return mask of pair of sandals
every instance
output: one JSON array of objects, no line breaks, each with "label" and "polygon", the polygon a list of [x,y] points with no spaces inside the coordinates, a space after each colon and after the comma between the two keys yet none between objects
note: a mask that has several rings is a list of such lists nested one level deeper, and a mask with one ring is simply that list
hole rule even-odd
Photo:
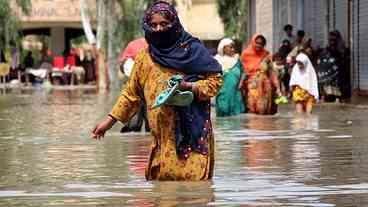
[{"label": "pair of sandals", "polygon": [[173,75],[168,81],[168,87],[157,96],[153,105],[152,108],[153,109],[157,108],[163,105],[178,106],[187,106],[191,104],[194,98],[193,92],[189,91],[183,91],[179,90],[180,83],[183,81],[183,76],[179,75]]}]

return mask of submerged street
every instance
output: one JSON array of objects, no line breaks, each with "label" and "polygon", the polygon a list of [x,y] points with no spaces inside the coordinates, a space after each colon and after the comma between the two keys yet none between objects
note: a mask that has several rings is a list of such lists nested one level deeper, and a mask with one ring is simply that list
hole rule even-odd
[{"label": "submerged street", "polygon": [[368,110],[336,104],[317,105],[313,114],[309,117],[294,115],[292,106],[282,106],[276,116],[262,116],[246,114],[227,118],[213,118],[216,141],[216,155],[215,176],[211,182],[147,182],[144,177],[144,170],[147,160],[150,137],[147,133],[120,134],[121,124],[115,125],[112,131],[108,132],[102,141],[96,141],[89,138],[91,129],[108,113],[117,98],[119,92],[99,94],[94,90],[36,90],[15,91],[0,95],[0,206],[133,206],[301,206],[364,206],[368,201],[368,118]]}]

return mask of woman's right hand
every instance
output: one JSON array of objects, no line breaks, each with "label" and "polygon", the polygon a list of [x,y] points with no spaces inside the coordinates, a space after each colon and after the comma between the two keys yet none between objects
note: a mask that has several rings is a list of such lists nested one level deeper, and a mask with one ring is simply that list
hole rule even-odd
[{"label": "woman's right hand", "polygon": [[91,138],[100,140],[103,136],[104,137],[106,131],[107,131],[115,124],[116,120],[109,116],[106,119],[97,125],[95,127],[92,132],[91,137]]}]

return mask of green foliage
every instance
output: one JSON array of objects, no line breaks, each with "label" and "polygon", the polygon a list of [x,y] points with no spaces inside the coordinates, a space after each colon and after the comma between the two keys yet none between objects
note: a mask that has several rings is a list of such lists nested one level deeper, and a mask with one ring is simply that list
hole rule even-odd
[{"label": "green foliage", "polygon": [[145,10],[150,3],[154,2],[154,0],[118,0],[119,7],[120,11],[120,15],[118,19],[117,26],[115,33],[119,38],[118,41],[121,45],[126,45],[130,41],[138,37],[143,36],[142,25],[142,18]]},{"label": "green foliage", "polygon": [[0,49],[4,49],[4,48],[8,47],[11,42],[15,42],[19,41],[19,36],[18,29],[20,28],[19,21],[17,14],[14,10],[13,8],[14,8],[18,7],[23,14],[27,15],[30,13],[31,7],[31,0],[18,0],[14,1],[4,0],[0,0],[0,26],[1,24],[0,31]]},{"label": "green foliage", "polygon": [[224,24],[225,30],[225,35],[232,38],[236,39],[242,42],[246,40],[247,36],[247,26],[248,0],[216,0],[218,12]]},{"label": "green foliage", "polygon": [[80,47],[82,44],[87,43],[88,43],[88,41],[85,35],[82,35],[82,36],[75,38],[71,40],[71,43],[73,47]]},{"label": "green foliage", "polygon": [[24,63],[25,58],[27,55],[30,50],[32,52],[32,56],[34,61],[34,64],[37,68],[37,66],[41,65],[41,54],[40,50],[33,48],[29,50],[20,50],[20,57],[21,63]]},{"label": "green foliage", "polygon": [[29,15],[31,11],[32,6],[31,4],[31,0],[16,0],[16,4],[21,10],[25,15]]}]

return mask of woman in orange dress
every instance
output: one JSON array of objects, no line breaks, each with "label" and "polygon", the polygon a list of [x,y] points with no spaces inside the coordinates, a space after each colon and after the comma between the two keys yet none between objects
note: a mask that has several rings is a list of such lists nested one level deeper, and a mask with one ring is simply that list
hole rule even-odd
[{"label": "woman in orange dress", "polygon": [[[221,66],[209,53],[199,40],[193,37],[184,30],[180,22],[176,11],[172,5],[164,1],[157,1],[145,12],[144,25],[145,37],[149,46],[147,49],[141,51],[136,58],[132,73],[126,87],[122,92],[117,102],[106,119],[96,126],[92,133],[92,138],[99,139],[104,136],[105,132],[113,126],[116,121],[127,122],[138,109],[140,100],[145,99],[147,106],[149,124],[151,128],[152,140],[145,176],[147,180],[187,180],[194,181],[211,179],[214,167],[214,139],[210,115],[210,98],[216,95],[222,84]],[[167,86],[167,82],[172,76],[178,74],[183,75],[185,81],[180,83],[180,90],[192,91],[195,98],[189,106],[179,106],[163,105],[158,108],[152,108],[156,98]]]},{"label": "woman in orange dress", "polygon": [[264,36],[259,34],[253,36],[251,43],[242,53],[242,61],[243,67],[248,78],[242,85],[242,93],[247,103],[248,110],[250,113],[263,114],[275,114],[277,111],[277,105],[273,102],[277,95],[281,95],[279,82],[278,75],[274,70],[271,62],[271,58],[268,51],[264,48],[266,44],[266,40]]}]

